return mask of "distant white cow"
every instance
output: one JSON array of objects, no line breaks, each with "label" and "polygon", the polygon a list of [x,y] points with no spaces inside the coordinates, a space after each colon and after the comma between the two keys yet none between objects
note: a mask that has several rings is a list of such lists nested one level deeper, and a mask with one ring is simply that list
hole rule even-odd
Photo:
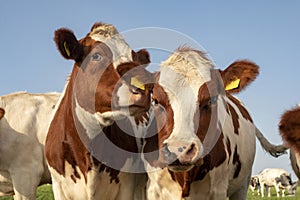
[{"label": "distant white cow", "polygon": [[274,186],[277,194],[277,197],[281,196],[279,194],[281,188],[282,190],[282,197],[286,196],[285,195],[285,190],[288,189],[289,194],[290,194],[294,193],[290,190],[293,188],[295,189],[295,187],[294,187],[296,183],[292,183],[291,177],[289,173],[287,173],[284,169],[272,168],[266,168],[258,174],[258,176],[261,188],[261,196],[264,197],[264,188],[265,186],[269,197],[271,196],[270,193],[270,187]]},{"label": "distant white cow", "polygon": [[56,93],[38,94],[31,94],[24,92],[19,92],[0,97],[0,196],[6,196],[15,195],[14,198],[19,200],[35,199],[36,193],[36,189],[38,185],[51,182],[51,177],[46,162],[44,154],[44,147],[48,126],[50,121],[49,119],[52,115],[55,105],[60,95]]}]

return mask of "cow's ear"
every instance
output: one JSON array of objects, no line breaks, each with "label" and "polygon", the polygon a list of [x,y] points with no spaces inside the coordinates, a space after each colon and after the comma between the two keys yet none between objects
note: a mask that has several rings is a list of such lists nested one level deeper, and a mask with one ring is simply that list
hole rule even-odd
[{"label": "cow's ear", "polygon": [[76,61],[77,62],[81,61],[83,54],[83,46],[80,44],[79,44],[77,39],[72,31],[64,28],[62,28],[55,31],[55,35],[54,40],[56,44],[58,49],[64,58],[68,59],[72,59]]},{"label": "cow's ear", "polygon": [[141,65],[145,65],[150,63],[150,56],[148,51],[144,49],[142,49],[137,52],[132,51],[132,53],[133,61],[134,61]]},{"label": "cow's ear", "polygon": [[247,60],[239,60],[234,62],[223,71],[220,71],[224,85],[226,91],[230,93],[237,93],[244,89],[247,86],[253,81],[254,81],[257,76],[259,73],[259,66],[252,62]]}]

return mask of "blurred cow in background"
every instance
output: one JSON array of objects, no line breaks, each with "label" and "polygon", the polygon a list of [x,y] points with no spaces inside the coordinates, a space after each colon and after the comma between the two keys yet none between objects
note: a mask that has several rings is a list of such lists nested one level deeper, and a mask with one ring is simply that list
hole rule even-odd
[{"label": "blurred cow in background", "polygon": [[43,184],[51,182],[51,177],[46,162],[44,154],[44,147],[48,126],[50,122],[50,118],[60,94],[56,93],[34,94],[23,92],[17,92],[0,97],[0,196],[9,196],[14,195],[14,199],[31,200],[36,199],[36,190],[37,186]]},{"label": "blurred cow in background", "polygon": [[291,179],[291,175],[284,170],[285,169],[271,168],[266,168],[258,174],[258,178],[260,183],[261,191],[261,196],[264,197],[264,188],[265,186],[269,197],[271,196],[270,191],[270,187],[274,186],[276,191],[277,197],[281,196],[280,195],[279,193],[281,188],[282,190],[282,197],[286,196],[285,195],[285,190],[287,189],[289,195],[294,195],[296,190],[297,182],[293,183]]},{"label": "blurred cow in background", "polygon": [[250,180],[249,188],[251,189],[252,193],[253,196],[256,189],[258,195],[260,195],[260,184],[259,180],[258,175],[254,175],[256,176],[252,176]]},{"label": "blurred cow in background", "polygon": [[279,126],[280,133],[283,139],[287,144],[288,147],[290,147],[290,158],[292,167],[299,180],[300,178],[300,153],[300,104],[295,108],[285,112],[282,116]]}]

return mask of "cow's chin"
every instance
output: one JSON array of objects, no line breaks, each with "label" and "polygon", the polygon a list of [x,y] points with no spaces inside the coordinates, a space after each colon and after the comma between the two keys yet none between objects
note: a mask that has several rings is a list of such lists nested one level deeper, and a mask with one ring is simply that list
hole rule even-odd
[{"label": "cow's chin", "polygon": [[134,104],[130,105],[124,105],[116,107],[113,107],[113,111],[116,112],[114,111],[119,111],[119,113],[123,113],[123,115],[130,116],[137,116],[148,111],[146,107],[139,105]]},{"label": "cow's chin", "polygon": [[128,117],[128,113],[121,111],[123,110],[120,110],[116,111],[108,111],[103,113],[97,112],[94,115],[94,116],[98,121],[101,126],[109,126],[113,124],[115,122],[113,121],[124,119],[127,115]]},{"label": "cow's chin", "polygon": [[136,105],[130,105],[128,109],[130,116],[136,116],[141,114],[147,112],[147,108],[146,110],[144,107]]},{"label": "cow's chin", "polygon": [[167,167],[170,171],[175,172],[186,172],[190,170],[195,166],[191,164],[182,164],[180,165],[168,165]]},{"label": "cow's chin", "polygon": [[192,169],[192,168],[196,166],[197,167],[201,166],[204,162],[203,159],[199,159],[199,160],[195,162],[185,163],[181,163],[177,160],[174,162],[170,164],[167,164],[166,166],[170,171],[175,172],[186,172]]},{"label": "cow's chin", "polygon": [[101,126],[109,126],[113,124],[115,122],[113,121],[121,120],[129,116],[136,116],[146,112],[145,108],[139,106],[131,105],[133,106],[120,107],[116,110],[103,112],[104,113],[96,112],[94,115],[95,117],[98,121]]}]

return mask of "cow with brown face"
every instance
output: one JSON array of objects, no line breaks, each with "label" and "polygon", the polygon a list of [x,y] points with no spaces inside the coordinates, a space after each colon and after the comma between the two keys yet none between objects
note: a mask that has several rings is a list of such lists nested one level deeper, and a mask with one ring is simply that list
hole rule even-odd
[{"label": "cow with brown face", "polygon": [[288,145],[289,146],[296,150],[296,151],[300,153],[300,104],[299,107],[295,108],[285,112],[282,116],[281,120],[279,124],[279,127],[282,138],[283,136],[284,141],[286,141]]},{"label": "cow with brown face", "polygon": [[293,109],[287,111],[282,115],[281,120],[279,124],[279,127],[280,133],[283,139],[286,143],[289,148],[290,146],[290,158],[292,167],[295,173],[300,180],[300,103],[299,106]]},{"label": "cow with brown face", "polygon": [[147,193],[148,199],[224,199],[246,199],[247,193],[255,151],[255,134],[258,132],[248,112],[242,103],[230,94],[239,92],[255,79],[258,74],[258,66],[252,62],[247,60],[236,61],[223,71],[215,69],[212,63],[203,52],[187,47],[181,47],[172,54],[166,61],[162,63],[153,90],[153,99],[155,119],[158,135],[148,135],[143,151],[149,178]]},{"label": "cow with brown face", "polygon": [[[145,84],[152,82],[150,73],[143,67],[138,66],[150,63],[148,51],[144,50],[134,52],[123,39],[114,26],[97,22],[83,39],[77,40],[73,32],[67,29],[60,29],[55,32],[55,41],[58,49],[64,58],[74,60],[74,67],[60,99],[55,113],[51,122],[46,141],[46,156],[51,172],[54,194],[56,199],[134,199],[139,175],[128,170],[139,161],[137,154],[141,148],[135,137],[134,127],[143,120],[150,105],[150,96],[151,84]],[[125,124],[125,128],[120,128],[118,124]],[[124,151],[124,154],[117,154]]]}]

